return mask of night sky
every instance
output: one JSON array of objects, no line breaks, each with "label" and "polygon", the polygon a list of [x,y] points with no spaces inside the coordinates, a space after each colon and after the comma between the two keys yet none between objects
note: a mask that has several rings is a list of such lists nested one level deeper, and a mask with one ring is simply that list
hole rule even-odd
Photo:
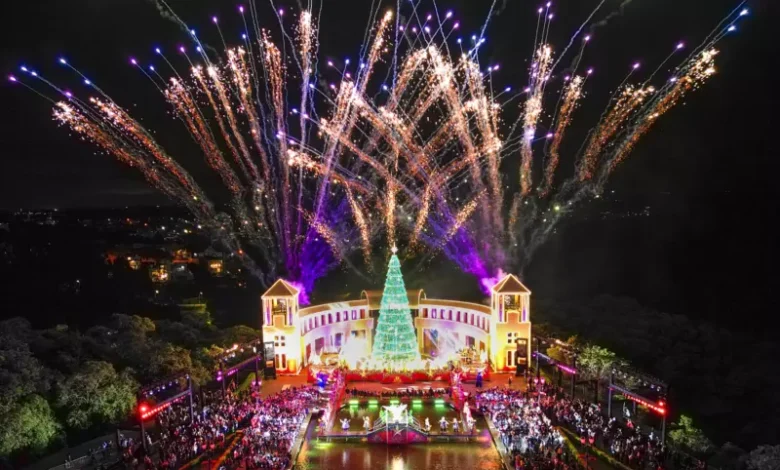
[{"label": "night sky", "polygon": [[[757,325],[777,304],[770,294],[776,284],[777,239],[778,161],[774,113],[778,103],[776,82],[780,45],[775,32],[776,6],[768,0],[748,3],[752,13],[734,34],[719,45],[718,73],[707,85],[662,119],[613,177],[607,188],[633,209],[651,206],[650,222],[630,229],[605,219],[588,237],[566,225],[538,254],[527,275],[547,295],[591,295],[601,292],[633,295],[644,302],[681,311],[695,311],[698,317],[727,322],[730,314],[748,313]],[[166,104],[147,80],[127,63],[131,54],[146,63],[155,59],[151,49],[158,45],[168,50],[190,42],[176,25],[159,16],[153,3],[141,0],[42,0],[4,4],[6,22],[0,31],[4,53],[0,62],[5,72],[14,73],[25,63],[75,91],[84,91],[74,76],[58,66],[55,60],[63,54],[121,104],[146,121],[173,155],[185,155],[196,177],[209,177],[178,123],[171,121]],[[95,155],[93,146],[76,141],[51,121],[50,105],[22,88],[4,84],[0,86],[3,131],[0,135],[0,208],[135,206],[169,203],[134,172],[106,156]],[[575,151],[588,126],[595,121],[609,95],[635,60],[653,69],[681,39],[693,47],[738,3],[734,0],[626,0],[624,11],[596,30],[584,62],[595,67],[596,74],[570,136]],[[482,63],[501,63],[495,82],[521,88],[526,83],[538,2],[503,0],[490,22]],[[362,0],[326,0],[320,27],[320,58],[357,57],[372,1]],[[241,31],[233,2],[170,0],[170,4],[207,44],[219,43],[209,18],[218,15],[228,43],[237,44]],[[559,51],[598,1],[557,2],[551,40]],[[467,35],[481,27],[489,6],[487,0],[441,2],[440,10],[453,9]],[[620,0],[610,0],[598,18],[617,10]],[[293,7],[293,2],[276,2],[276,7]],[[269,10],[265,26],[274,26]]]}]

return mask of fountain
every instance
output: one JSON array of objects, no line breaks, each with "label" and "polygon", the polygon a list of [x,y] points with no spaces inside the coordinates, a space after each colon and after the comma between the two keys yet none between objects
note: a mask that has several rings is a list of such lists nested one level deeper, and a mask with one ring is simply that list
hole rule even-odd
[{"label": "fountain", "polygon": [[395,424],[409,424],[409,419],[408,412],[406,404],[392,404],[394,405],[382,406],[385,411],[385,420],[388,425]]}]

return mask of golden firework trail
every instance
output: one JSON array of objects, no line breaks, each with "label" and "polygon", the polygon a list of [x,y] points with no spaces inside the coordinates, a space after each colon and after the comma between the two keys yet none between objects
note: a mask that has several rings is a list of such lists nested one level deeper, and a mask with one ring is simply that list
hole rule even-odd
[{"label": "golden firework trail", "polygon": [[[549,40],[553,14],[549,7],[540,9],[527,84],[522,93],[499,85],[498,65],[485,68],[480,58],[483,34],[472,36],[472,46],[464,49],[454,14],[419,16],[414,1],[414,15],[371,9],[377,21],[366,30],[365,43],[356,62],[319,58],[319,13],[273,11],[282,28],[282,38],[260,25],[260,6],[239,7],[245,29],[242,44],[228,45],[214,17],[223,52],[219,53],[191,32],[198,55],[187,56],[184,45],[179,50],[191,71],[183,77],[159,48],[154,52],[174,72],[168,80],[153,66],[144,67],[134,58],[130,61],[161,92],[226,191],[206,191],[186,168],[192,159],[172,157],[149,129],[64,59],[59,59],[100,96],[82,100],[25,66],[23,80],[12,75],[9,79],[56,103],[53,118],[141,173],[151,184],[186,207],[265,282],[282,274],[310,289],[316,279],[358,251],[369,268],[378,237],[387,245],[405,241],[416,251],[443,252],[465,270],[484,280],[502,271],[520,270],[560,219],[588,195],[601,190],[616,167],[627,158],[659,118],[714,75],[715,46],[747,12],[740,5],[675,70],[674,76],[658,88],[649,83],[675,55],[670,53],[646,80],[632,84],[638,65],[625,77],[577,154],[564,154],[575,111],[584,100],[587,74],[575,75],[564,83],[559,95],[548,91],[547,85],[560,77],[556,68],[586,25],[606,2],[600,2],[555,60]],[[573,59],[575,72],[583,58],[587,35]],[[543,137],[546,141],[544,153],[533,147]],[[546,127],[546,137],[536,136]]]}]

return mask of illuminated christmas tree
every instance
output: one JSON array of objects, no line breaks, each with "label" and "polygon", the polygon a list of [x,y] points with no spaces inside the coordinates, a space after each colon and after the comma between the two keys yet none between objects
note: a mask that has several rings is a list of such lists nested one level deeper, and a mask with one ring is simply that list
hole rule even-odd
[{"label": "illuminated christmas tree", "polygon": [[410,361],[419,361],[421,357],[418,346],[407,294],[400,267],[400,262],[396,254],[398,249],[394,246],[392,252],[382,298],[372,353],[372,359],[391,369],[403,369]]}]

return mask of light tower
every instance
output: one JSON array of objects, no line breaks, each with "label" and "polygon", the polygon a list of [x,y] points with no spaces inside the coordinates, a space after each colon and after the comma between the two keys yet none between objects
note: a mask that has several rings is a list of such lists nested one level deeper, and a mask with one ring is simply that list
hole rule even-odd
[{"label": "light tower", "polygon": [[275,366],[278,372],[298,373],[302,365],[302,343],[298,319],[299,299],[300,290],[282,279],[278,279],[262,296],[263,335],[265,342],[274,341]]},{"label": "light tower", "polygon": [[492,323],[490,357],[496,370],[513,370],[517,365],[528,366],[531,348],[530,291],[515,275],[508,274],[491,288],[491,299]]}]

